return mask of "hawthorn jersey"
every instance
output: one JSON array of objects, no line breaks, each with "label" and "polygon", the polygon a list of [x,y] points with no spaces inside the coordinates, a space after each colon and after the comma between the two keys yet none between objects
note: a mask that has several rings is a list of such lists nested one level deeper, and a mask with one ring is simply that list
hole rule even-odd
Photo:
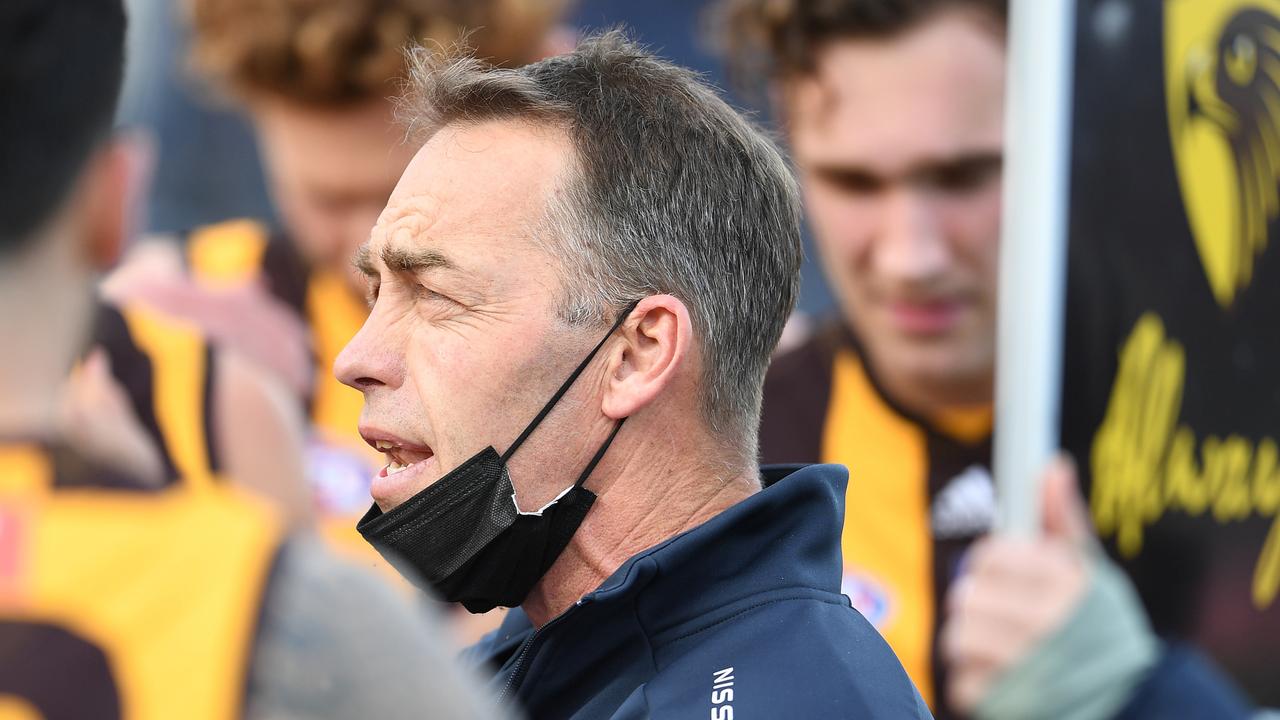
[{"label": "hawthorn jersey", "polygon": [[187,265],[194,279],[210,286],[229,286],[260,279],[272,294],[298,313],[310,332],[315,365],[308,407],[311,423],[329,437],[365,447],[356,432],[363,399],[359,392],[338,382],[331,371],[337,356],[362,325],[368,314],[365,302],[349,288],[345,277],[308,267],[288,239],[254,221],[235,220],[199,228],[187,234],[184,245]]},{"label": "hawthorn jersey", "polygon": [[240,717],[261,604],[282,535],[272,515],[262,506],[223,487],[199,493],[180,485],[157,490],[140,487],[119,476],[92,466],[67,450],[53,450],[36,443],[0,444],[0,718],[161,720],[170,718],[225,719]]},{"label": "hawthorn jersey", "polygon": [[181,479],[189,484],[204,487],[213,483],[222,467],[214,440],[212,398],[216,350],[193,325],[138,306],[119,307],[106,303],[100,303],[94,327],[92,345],[103,349],[110,362],[112,374],[125,390],[135,414],[160,451],[167,481],[175,482]]},{"label": "hawthorn jersey", "polygon": [[928,421],[903,410],[886,397],[867,368],[852,334],[835,324],[823,329],[801,346],[775,359],[766,378],[760,443],[764,463],[822,462],[846,465],[850,471],[842,545],[844,560],[843,591],[887,640],[935,713],[944,718],[942,668],[936,651],[939,621],[947,592],[969,543],[989,529],[995,514],[995,496],[990,474],[991,411],[985,407]]},{"label": "hawthorn jersey", "polygon": [[296,312],[308,329],[315,361],[311,388],[305,400],[312,431],[307,460],[307,479],[314,492],[322,533],[338,551],[362,564],[378,566],[393,578],[395,574],[354,529],[357,521],[370,505],[369,484],[379,461],[357,432],[363,401],[362,393],[341,383],[333,376],[333,363],[347,342],[358,332],[368,314],[367,304],[350,289],[344,277],[309,267],[288,238],[253,220],[233,220],[196,229],[187,234],[183,242],[186,266],[194,279],[210,287],[227,287],[250,282],[260,282],[279,300]]}]

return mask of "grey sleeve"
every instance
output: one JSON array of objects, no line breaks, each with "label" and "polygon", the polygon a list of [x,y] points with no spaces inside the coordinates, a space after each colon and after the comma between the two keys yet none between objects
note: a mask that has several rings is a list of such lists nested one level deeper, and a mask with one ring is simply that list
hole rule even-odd
[{"label": "grey sleeve", "polygon": [[1077,608],[1066,622],[994,682],[974,714],[983,720],[1103,720],[1117,716],[1159,658],[1159,645],[1151,630],[1136,593],[1123,572],[1095,549],[1090,584]]},{"label": "grey sleeve", "polygon": [[482,695],[479,682],[453,661],[454,649],[442,625],[434,620],[427,608],[413,605],[371,572],[335,558],[313,537],[294,538],[285,544],[266,595],[246,692],[245,717],[255,720],[333,720],[357,718],[443,720],[504,717]]}]

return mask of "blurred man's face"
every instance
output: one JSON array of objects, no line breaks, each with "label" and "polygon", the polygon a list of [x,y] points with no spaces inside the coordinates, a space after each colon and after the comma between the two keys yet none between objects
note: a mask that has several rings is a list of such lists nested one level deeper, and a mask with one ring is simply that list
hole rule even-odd
[{"label": "blurred man's face", "polygon": [[343,109],[312,108],[272,98],[259,98],[250,105],[274,200],[290,237],[312,265],[349,278],[357,291],[363,291],[363,281],[351,272],[350,260],[357,247],[368,238],[368,234],[415,150],[403,141],[404,134],[393,121],[391,104],[383,99]]},{"label": "blurred man's face", "polygon": [[998,26],[970,14],[948,11],[901,35],[885,40],[836,41],[821,55],[813,78],[796,81],[786,99],[790,138],[806,196],[807,210],[828,277],[844,314],[862,341],[874,369],[890,384],[932,393],[937,404],[963,404],[989,401],[995,347],[995,308],[1002,144],[1005,47]]},{"label": "blurred man's face", "polygon": [[[598,339],[592,333],[567,328],[554,312],[561,282],[553,259],[529,238],[574,150],[562,136],[516,123],[488,123],[468,128],[446,127],[423,146],[408,168],[358,258],[368,277],[374,304],[365,325],[339,356],[334,370],[341,381],[364,392],[365,403],[359,429],[367,441],[384,450],[389,465],[374,480],[370,493],[384,512],[394,508],[490,444],[502,451],[509,445]],[[587,458],[561,452],[589,428],[574,416],[588,411],[580,395],[589,383],[579,382],[511,461],[513,482],[523,509],[539,508],[567,486]]]}]

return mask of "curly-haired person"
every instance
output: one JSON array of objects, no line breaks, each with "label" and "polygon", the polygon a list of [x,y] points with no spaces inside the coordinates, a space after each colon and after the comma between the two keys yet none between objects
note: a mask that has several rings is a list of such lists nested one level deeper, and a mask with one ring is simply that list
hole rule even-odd
[{"label": "curly-haired person", "polygon": [[[365,280],[351,270],[352,254],[368,235],[417,146],[404,143],[405,130],[396,123],[394,100],[406,73],[405,48],[416,44],[442,51],[462,46],[497,65],[518,66],[562,50],[565,0],[487,0],[463,3],[446,0],[188,0],[183,7],[191,28],[189,67],[219,96],[244,111],[255,133],[280,226],[241,217],[190,230],[177,240],[144,243],[106,285],[108,295],[124,307],[145,306],[184,320],[216,346],[232,348],[283,381],[303,405],[310,426],[305,467],[322,531],[365,558],[369,550],[353,531],[356,517],[364,509],[376,457],[357,434],[361,394],[336,382],[330,371],[338,351],[357,332],[367,313]],[[203,397],[165,371],[173,355],[164,344],[129,335],[127,324],[116,322],[98,331],[118,378],[131,377],[138,407],[174,407],[157,418],[159,444],[168,452],[166,419],[186,418],[191,427],[203,416],[215,425],[218,408],[191,409]],[[213,477],[226,459],[216,443],[210,443],[195,463]],[[196,426],[187,433],[211,436]]]}]

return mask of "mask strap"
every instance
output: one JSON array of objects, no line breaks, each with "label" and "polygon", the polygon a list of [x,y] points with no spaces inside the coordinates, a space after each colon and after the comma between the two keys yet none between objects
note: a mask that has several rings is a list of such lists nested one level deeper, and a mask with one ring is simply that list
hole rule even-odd
[{"label": "mask strap", "polygon": [[575,483],[573,487],[581,487],[585,482],[593,471],[598,463],[603,457],[621,428],[626,419],[625,417],[618,420],[610,434],[586,466]]},{"label": "mask strap", "polygon": [[[505,463],[532,433],[541,422],[565,394],[594,358],[597,353],[623,323],[641,300],[635,300],[622,312],[609,331],[598,343],[581,363],[576,368],[518,437],[501,456],[501,460]],[[598,458],[589,465],[593,467]],[[613,431],[616,435],[617,428]]]}]

